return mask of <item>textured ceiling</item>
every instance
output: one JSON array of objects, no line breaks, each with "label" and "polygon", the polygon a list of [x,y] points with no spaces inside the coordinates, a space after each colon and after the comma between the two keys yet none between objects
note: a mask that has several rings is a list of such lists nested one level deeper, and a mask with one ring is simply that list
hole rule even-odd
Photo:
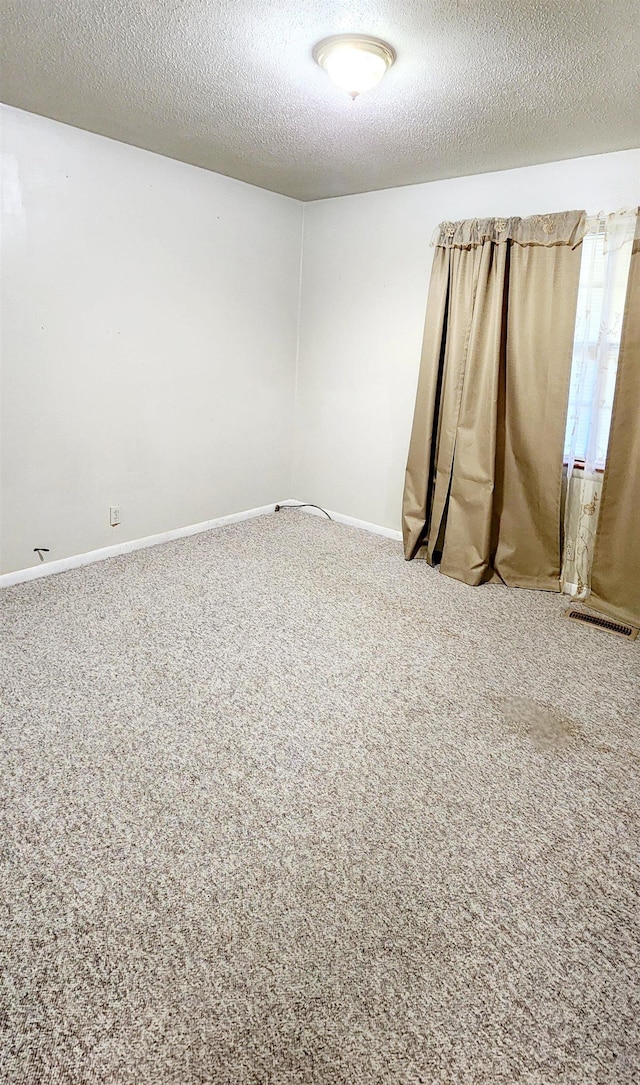
[{"label": "textured ceiling", "polygon": [[[3,41],[0,93],[6,103],[305,200],[464,175],[640,145],[639,0],[316,0],[3,0],[1,22]],[[323,36],[354,30],[386,38],[397,49],[398,59],[379,87],[353,102],[333,86],[311,58],[312,45]]]}]

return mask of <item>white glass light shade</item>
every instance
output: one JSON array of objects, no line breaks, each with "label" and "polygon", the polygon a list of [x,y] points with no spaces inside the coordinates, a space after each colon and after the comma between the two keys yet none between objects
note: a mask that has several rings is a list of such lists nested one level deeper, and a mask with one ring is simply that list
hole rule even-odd
[{"label": "white glass light shade", "polygon": [[359,94],[374,87],[393,63],[395,59],[395,52],[391,46],[378,39],[354,35],[338,35],[319,42],[313,50],[314,59],[327,73],[334,84],[354,98]]}]

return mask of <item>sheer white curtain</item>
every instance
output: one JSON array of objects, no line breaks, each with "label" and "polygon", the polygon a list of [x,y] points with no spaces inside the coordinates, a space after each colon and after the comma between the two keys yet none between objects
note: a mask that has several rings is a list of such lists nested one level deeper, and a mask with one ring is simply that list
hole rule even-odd
[{"label": "sheer white curtain", "polygon": [[562,583],[564,592],[583,597],[588,594],[603,475],[606,459],[626,290],[637,211],[633,208],[590,218],[583,244],[564,457],[567,471],[567,489],[565,511],[565,538]]}]

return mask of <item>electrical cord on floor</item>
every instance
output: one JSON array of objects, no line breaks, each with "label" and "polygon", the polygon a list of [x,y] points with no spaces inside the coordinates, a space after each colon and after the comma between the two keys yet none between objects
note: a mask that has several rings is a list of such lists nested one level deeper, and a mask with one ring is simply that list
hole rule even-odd
[{"label": "electrical cord on floor", "polygon": [[323,513],[330,521],[332,518],[326,510],[320,506],[310,503],[301,503],[299,504],[279,504],[275,505],[275,511],[278,512],[283,509],[298,509],[308,507],[316,508]]}]

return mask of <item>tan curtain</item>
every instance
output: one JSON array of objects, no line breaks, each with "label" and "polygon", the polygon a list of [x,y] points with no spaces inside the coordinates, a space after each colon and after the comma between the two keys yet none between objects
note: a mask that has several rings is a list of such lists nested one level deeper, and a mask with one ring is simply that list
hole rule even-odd
[{"label": "tan curtain", "polygon": [[420,557],[440,566],[442,572],[472,585],[499,579],[508,585],[559,590],[563,447],[582,240],[586,221],[583,211],[524,219],[494,219],[442,224],[438,233],[428,300],[424,343],[403,502],[403,529],[406,558]]},{"label": "tan curtain", "polygon": [[588,599],[588,606],[640,627],[640,218],[637,218],[630,267],[618,363],[614,403],[591,580],[592,592]]}]

